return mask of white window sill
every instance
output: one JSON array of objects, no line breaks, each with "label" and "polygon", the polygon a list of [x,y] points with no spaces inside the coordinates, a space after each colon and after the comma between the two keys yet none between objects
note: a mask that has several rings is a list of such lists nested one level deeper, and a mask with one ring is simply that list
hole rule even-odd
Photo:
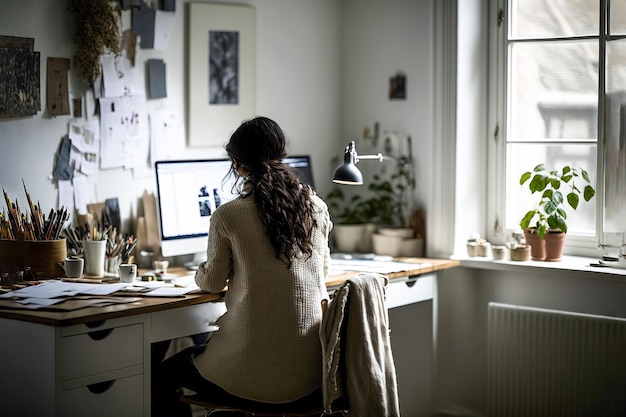
[{"label": "white window sill", "polygon": [[616,267],[617,262],[604,262],[612,266],[604,267],[591,266],[591,264],[599,264],[598,258],[594,258],[573,256],[563,256],[562,260],[558,262],[532,261],[524,261],[494,260],[489,257],[454,257],[454,259],[459,260],[462,267],[493,270],[520,272],[524,271],[529,272],[547,272],[546,270],[554,271],[555,273],[570,272],[580,272],[585,275],[589,274],[599,278],[624,280],[626,277],[626,269]]}]

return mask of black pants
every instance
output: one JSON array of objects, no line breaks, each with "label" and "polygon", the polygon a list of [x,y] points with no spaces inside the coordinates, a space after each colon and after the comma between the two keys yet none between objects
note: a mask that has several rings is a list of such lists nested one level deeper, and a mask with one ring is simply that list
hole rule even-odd
[{"label": "black pants", "polygon": [[[202,394],[206,398],[214,398],[224,401],[237,398],[220,387],[201,376],[192,361],[193,357],[203,352],[206,347],[204,343],[186,348],[166,359],[162,360],[169,346],[169,341],[152,344],[152,381],[151,404],[153,417],[191,417],[191,410],[188,404],[180,402],[183,387]],[[203,338],[199,335],[196,340]]]}]

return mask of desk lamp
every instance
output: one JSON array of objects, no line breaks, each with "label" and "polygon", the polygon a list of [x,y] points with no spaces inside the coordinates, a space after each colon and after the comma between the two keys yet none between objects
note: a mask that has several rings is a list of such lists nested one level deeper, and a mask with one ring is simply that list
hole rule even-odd
[{"label": "desk lamp", "polygon": [[360,160],[371,159],[377,159],[380,163],[384,160],[392,160],[396,158],[385,156],[380,153],[373,155],[357,155],[354,141],[352,141],[345,147],[344,160],[343,164],[336,168],[332,181],[339,184],[350,185],[363,185],[363,178],[362,174],[356,165]]}]

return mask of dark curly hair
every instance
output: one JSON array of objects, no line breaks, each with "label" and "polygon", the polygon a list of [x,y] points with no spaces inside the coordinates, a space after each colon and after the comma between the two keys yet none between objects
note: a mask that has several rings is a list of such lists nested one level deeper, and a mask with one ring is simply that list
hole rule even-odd
[{"label": "dark curly hair", "polygon": [[276,122],[266,117],[258,117],[243,122],[232,135],[225,148],[228,155],[233,161],[230,174],[241,177],[233,165],[236,163],[241,165],[246,176],[245,185],[251,187],[251,192],[243,197],[253,195],[258,212],[277,257],[290,268],[294,259],[299,256],[310,257],[313,252],[311,240],[313,229],[316,225],[313,215],[313,206],[311,198],[311,190],[308,186],[302,185],[289,166],[285,165],[281,160],[286,156],[284,132]]}]

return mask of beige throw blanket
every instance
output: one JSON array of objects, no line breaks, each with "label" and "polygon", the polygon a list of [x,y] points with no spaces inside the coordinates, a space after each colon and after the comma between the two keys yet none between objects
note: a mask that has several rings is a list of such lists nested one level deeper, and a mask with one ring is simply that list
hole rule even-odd
[{"label": "beige throw blanket", "polygon": [[325,410],[331,411],[333,401],[345,394],[348,398],[351,417],[396,417],[400,415],[395,368],[390,343],[388,321],[388,314],[385,304],[385,286],[388,278],[378,274],[359,274],[345,282],[335,293],[325,313],[320,329],[323,357],[323,393]]}]

